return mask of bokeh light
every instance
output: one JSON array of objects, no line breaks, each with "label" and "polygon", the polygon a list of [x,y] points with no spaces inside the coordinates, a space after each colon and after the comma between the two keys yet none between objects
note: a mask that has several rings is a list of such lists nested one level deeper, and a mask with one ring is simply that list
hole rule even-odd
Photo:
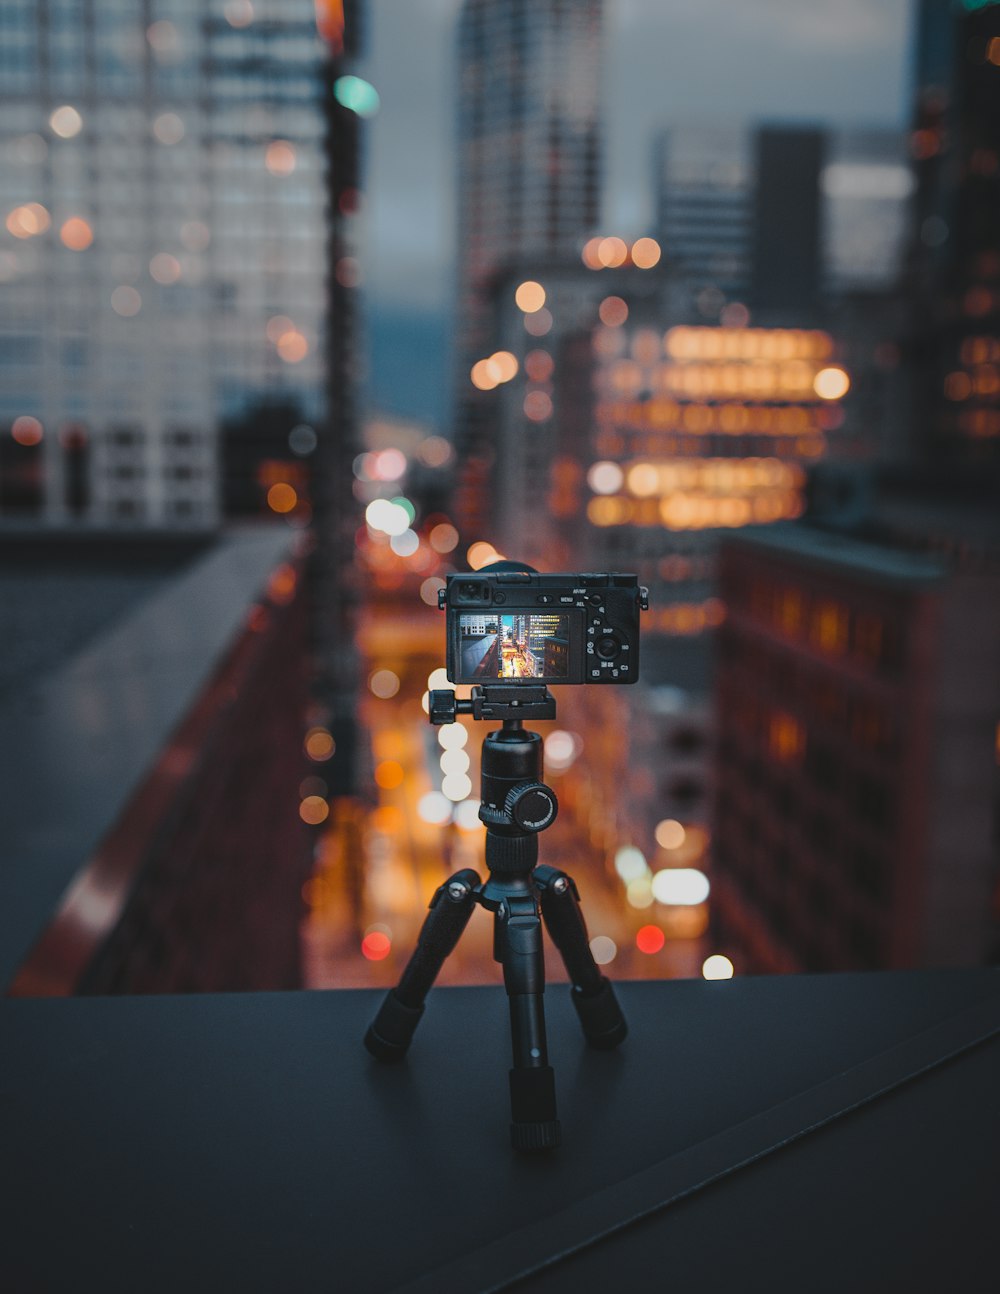
[{"label": "bokeh light", "polygon": [[536,349],[529,352],[524,359],[524,368],[528,378],[532,381],[541,383],[549,380],[554,370],[554,361],[551,355],[545,350]]},{"label": "bokeh light", "polygon": [[553,319],[549,310],[544,307],[531,314],[525,315],[523,325],[526,331],[531,335],[536,337],[545,335],[551,330]]},{"label": "bokeh light", "polygon": [[682,824],[675,819],[660,820],[655,829],[655,839],[662,848],[672,850],[680,848],[684,843],[687,834]]},{"label": "bokeh light", "polygon": [[610,461],[600,461],[593,464],[587,473],[587,482],[593,492],[602,495],[617,493],[622,487],[624,483],[624,472],[618,464]]},{"label": "bokeh light", "polygon": [[305,336],[296,330],[291,330],[282,334],[277,341],[277,350],[281,359],[287,363],[293,364],[301,362],[309,352],[309,343]]},{"label": "bokeh light", "polygon": [[44,437],[44,428],[39,419],[29,415],[22,415],[15,419],[11,427],[11,435],[15,442],[25,447],[31,447],[41,443]]},{"label": "bokeh light", "polygon": [[472,544],[467,551],[466,558],[471,569],[478,570],[501,559],[493,545],[485,541],[479,541]]},{"label": "bokeh light", "polygon": [[826,367],[817,372],[813,381],[813,387],[816,393],[821,399],[830,400],[835,400],[845,396],[850,386],[850,380],[847,373],[842,369],[835,367]]},{"label": "bokeh light", "polygon": [[165,112],[160,114],[154,119],[151,127],[154,138],[161,144],[167,146],[174,146],[184,138],[186,132],[184,122],[178,114],[171,112]]},{"label": "bokeh light", "polygon": [[624,241],[617,237],[607,237],[600,240],[596,250],[596,257],[602,267],[615,268],[623,265],[628,257],[628,248]]},{"label": "bokeh light", "polygon": [[452,552],[459,542],[459,534],[456,528],[449,523],[443,522],[435,525],[429,533],[428,540],[432,548],[438,553],[445,554]]},{"label": "bokeh light", "polygon": [[293,511],[298,502],[298,495],[293,486],[284,482],[277,482],[268,489],[267,496],[267,505],[273,511],[279,514],[285,514]]},{"label": "bokeh light", "polygon": [[445,581],[439,576],[426,578],[420,585],[420,597],[425,604],[434,608],[438,607],[438,591],[446,587]]},{"label": "bokeh light", "polygon": [[252,0],[226,0],[223,11],[226,21],[235,28],[244,28],[252,23],[254,16]]},{"label": "bokeh light", "polygon": [[607,965],[615,959],[618,951],[617,944],[607,935],[597,935],[590,940],[590,950],[595,962],[599,965]]},{"label": "bokeh light", "polygon": [[443,825],[451,820],[453,811],[452,801],[445,795],[440,792],[432,791],[421,796],[417,804],[417,813],[421,820],[431,825]]},{"label": "bokeh light", "polygon": [[297,163],[297,155],[294,147],[288,140],[274,140],[266,146],[264,158],[265,166],[269,173],[277,177],[284,177],[293,173]]},{"label": "bokeh light", "polygon": [[400,534],[390,536],[390,548],[398,556],[405,558],[411,557],[418,552],[420,544],[419,538],[414,530],[407,528]]},{"label": "bokeh light", "polygon": [[546,293],[544,287],[535,280],[527,280],[519,285],[515,292],[515,302],[520,309],[527,314],[533,313],[541,309],[546,304]]},{"label": "bokeh light", "polygon": [[609,296],[600,303],[598,310],[601,321],[608,327],[618,327],[625,323],[628,318],[629,312],[628,306],[622,298],[617,296]]},{"label": "bokeh light", "polygon": [[70,105],[63,105],[54,109],[49,118],[49,124],[54,134],[64,139],[72,138],[79,134],[83,126],[82,116],[76,108]]},{"label": "bokeh light", "polygon": [[635,879],[646,876],[649,871],[648,864],[641,850],[633,845],[621,846],[616,852],[614,859],[614,867],[621,879],[627,883]]},{"label": "bokeh light", "polygon": [[583,748],[583,741],[577,734],[564,730],[553,730],[544,738],[544,755],[545,765],[550,771],[559,772],[566,770],[575,762]]},{"label": "bokeh light", "polygon": [[304,748],[308,757],[315,762],[324,762],[333,756],[336,748],[334,739],[329,730],[321,726],[316,726],[308,729],[304,742]]},{"label": "bokeh light", "polygon": [[472,783],[467,774],[463,773],[448,774],[443,778],[441,790],[450,801],[457,802],[467,799],[471,795]]},{"label": "bokeh light", "polygon": [[324,797],[317,795],[308,795],[299,804],[299,815],[302,821],[310,825],[320,825],[329,817],[329,805]]},{"label": "bokeh light", "polygon": [[440,746],[446,750],[461,749],[466,746],[469,738],[468,730],[462,723],[451,723],[438,727],[437,738]]},{"label": "bokeh light", "polygon": [[664,931],[657,926],[648,925],[641,928],[636,935],[636,946],[643,954],[652,955],[661,951],[665,943]]},{"label": "bokeh light", "polygon": [[390,669],[384,668],[373,671],[369,678],[368,683],[370,691],[377,697],[381,699],[389,699],[397,694],[401,684],[398,675]]},{"label": "bokeh light", "polygon": [[449,776],[467,773],[470,766],[470,758],[464,748],[457,747],[455,748],[444,749],[439,761],[443,773]]},{"label": "bokeh light", "polygon": [[734,965],[729,958],[721,954],[713,954],[704,961],[702,968],[702,975],[707,980],[721,980],[733,978],[734,974]]},{"label": "bokeh light", "polygon": [[421,441],[417,449],[417,456],[424,465],[433,468],[439,468],[445,466],[453,456],[453,451],[449,442],[442,436],[432,435]]},{"label": "bokeh light", "polygon": [[657,871],[652,878],[652,890],[654,899],[658,902],[667,905],[694,906],[704,902],[708,897],[710,890],[709,881],[703,872],[693,868],[667,868]]},{"label": "bokeh light", "polygon": [[177,282],[181,276],[181,265],[178,259],[168,253],[161,252],[154,255],[151,259],[149,267],[150,276],[158,283],[162,285],[171,285]]},{"label": "bokeh light", "polygon": [[366,959],[373,961],[383,960],[388,956],[391,950],[391,937],[386,930],[379,928],[372,928],[362,937],[361,950]]},{"label": "bokeh light", "polygon": [[478,831],[484,828],[478,816],[481,802],[477,799],[467,799],[455,805],[453,815],[453,820],[456,826],[465,831]]},{"label": "bokeh light", "polygon": [[90,247],[94,240],[93,230],[89,223],[81,217],[69,217],[62,225],[60,229],[60,239],[67,248],[74,251],[83,251]]},{"label": "bokeh light", "polygon": [[653,267],[661,260],[661,248],[657,241],[649,237],[644,237],[637,240],[633,245],[631,251],[631,258],[634,265],[641,269],[648,269]]},{"label": "bokeh light", "polygon": [[138,291],[130,285],[119,285],[111,294],[110,303],[115,313],[124,318],[131,318],[138,314],[142,306],[142,298]]},{"label": "bokeh light", "polygon": [[390,790],[399,787],[404,779],[404,770],[401,764],[395,760],[384,760],[377,764],[374,770],[374,779],[380,788]]}]

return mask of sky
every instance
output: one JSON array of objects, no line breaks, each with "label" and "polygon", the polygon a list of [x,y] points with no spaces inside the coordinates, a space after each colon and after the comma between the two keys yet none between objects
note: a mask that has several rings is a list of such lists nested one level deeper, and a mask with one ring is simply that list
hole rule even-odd
[{"label": "sky", "polygon": [[[905,128],[911,115],[912,0],[706,0],[607,0],[602,88],[605,123],[603,231],[629,238],[650,231],[652,218],[650,162],[653,137],[665,127],[707,122],[768,121]],[[357,69],[380,91],[381,111],[365,123],[366,193],[361,249],[372,350],[371,388],[374,401],[397,412],[440,422],[444,408],[438,393],[446,384],[447,323],[454,291],[454,139],[455,24],[461,0],[368,0],[367,46]]]}]

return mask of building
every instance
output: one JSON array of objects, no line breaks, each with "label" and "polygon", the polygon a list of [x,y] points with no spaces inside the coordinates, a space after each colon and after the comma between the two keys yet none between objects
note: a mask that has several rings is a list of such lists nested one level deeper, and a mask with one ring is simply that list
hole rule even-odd
[{"label": "building", "polygon": [[494,351],[493,279],[509,265],[533,258],[550,261],[577,257],[584,240],[598,225],[601,184],[599,94],[603,0],[514,0],[466,0],[459,19],[458,162],[458,283],[454,434],[459,458],[454,520],[466,536],[492,512],[489,485],[492,406],[468,386],[472,364]]},{"label": "building", "polygon": [[995,483],[1000,466],[1000,225],[1000,8],[995,4],[940,5],[924,0],[918,10],[916,101],[911,145],[916,177],[911,253],[912,325],[906,344],[917,382],[915,450],[925,462],[949,461],[955,470],[974,476],[988,471]]},{"label": "building", "polygon": [[272,510],[305,521],[305,463],[325,414],[326,124],[322,92],[327,54],[310,0],[191,0],[187,3],[36,4],[14,0],[4,10],[0,73],[3,99],[0,182],[0,271],[6,304],[0,323],[0,510],[54,524],[77,519],[100,525],[214,526],[225,509],[242,513]]},{"label": "building", "polygon": [[718,647],[712,920],[716,944],[724,944],[739,968],[764,972],[977,964],[996,957],[997,813],[1000,801],[996,746],[1000,720],[1000,566],[963,569],[954,563],[799,524],[736,535],[722,549],[720,585],[727,612]]},{"label": "building", "polygon": [[905,138],[900,132],[880,129],[818,129],[777,125],[689,125],[666,130],[657,141],[654,168],[658,236],[667,259],[689,274],[698,288],[701,317],[714,322],[727,300],[748,303],[757,322],[804,326],[816,321],[817,308],[849,292],[887,291],[898,278],[904,246],[907,203],[912,187]]}]

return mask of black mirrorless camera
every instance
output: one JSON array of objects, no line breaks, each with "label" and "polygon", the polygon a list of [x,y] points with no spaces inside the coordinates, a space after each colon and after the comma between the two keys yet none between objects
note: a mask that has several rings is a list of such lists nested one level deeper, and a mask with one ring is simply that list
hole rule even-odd
[{"label": "black mirrorless camera", "polygon": [[439,606],[447,611],[447,678],[454,684],[484,684],[501,679],[506,684],[634,683],[639,677],[639,611],[648,608],[648,594],[635,575],[612,573],[542,574],[502,561],[475,573],[447,575],[445,588],[439,591]]}]

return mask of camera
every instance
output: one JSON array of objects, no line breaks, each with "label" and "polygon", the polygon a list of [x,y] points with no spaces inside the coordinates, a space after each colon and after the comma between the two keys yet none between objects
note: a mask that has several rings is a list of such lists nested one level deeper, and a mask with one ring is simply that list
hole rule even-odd
[{"label": "camera", "polygon": [[635,575],[614,573],[542,573],[504,561],[470,574],[450,574],[439,594],[439,606],[447,612],[447,678],[454,684],[485,684],[497,680],[516,685],[603,683],[635,683],[639,674],[639,611],[648,608],[648,594]]}]

